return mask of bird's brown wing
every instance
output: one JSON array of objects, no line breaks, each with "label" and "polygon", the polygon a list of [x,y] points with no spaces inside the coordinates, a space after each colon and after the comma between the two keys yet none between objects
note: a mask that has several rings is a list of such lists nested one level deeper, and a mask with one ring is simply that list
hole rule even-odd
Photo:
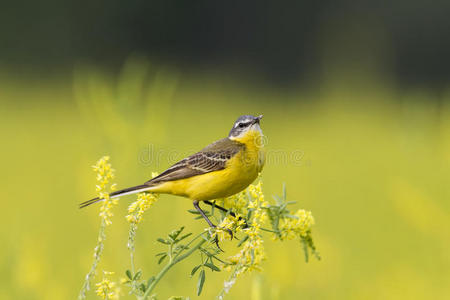
[{"label": "bird's brown wing", "polygon": [[241,143],[233,141],[227,138],[222,139],[209,145],[200,151],[178,162],[156,177],[146,182],[145,185],[151,185],[163,182],[172,181],[191,177],[207,173],[224,169],[228,160],[238,153],[245,145]]}]

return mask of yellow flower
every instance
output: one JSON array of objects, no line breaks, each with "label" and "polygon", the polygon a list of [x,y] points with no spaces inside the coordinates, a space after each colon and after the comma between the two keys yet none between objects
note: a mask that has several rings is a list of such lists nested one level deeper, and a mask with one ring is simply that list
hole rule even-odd
[{"label": "yellow flower", "polygon": [[[149,193],[139,193],[137,200],[129,205],[128,210],[128,214],[126,218],[129,223],[137,224],[141,222],[143,215],[159,198],[159,194]],[[152,178],[157,177],[158,173],[152,171]]]},{"label": "yellow flower", "polygon": [[111,224],[111,218],[113,215],[112,210],[113,206],[117,205],[119,199],[110,199],[109,192],[115,190],[116,184],[112,184],[108,187],[109,180],[114,178],[114,169],[111,168],[111,164],[109,162],[109,156],[104,156],[92,167],[97,174],[96,179],[98,183],[96,187],[97,194],[99,198],[104,199],[101,206],[99,215],[104,221],[106,226]]},{"label": "yellow flower", "polygon": [[[228,258],[229,265],[224,268],[230,269],[230,265],[236,265],[236,276],[248,271],[260,270],[262,261],[265,260],[266,256],[261,235],[261,227],[266,221],[268,217],[264,207],[267,206],[262,190],[262,182],[260,181],[255,185],[250,185],[246,191],[252,197],[246,197],[248,200],[242,200],[246,193],[242,193],[243,196],[239,195],[234,198],[235,203],[245,203],[248,208],[253,210],[252,216],[250,222],[249,227],[242,230],[247,236],[247,240],[243,243],[240,251],[235,255]],[[226,221],[229,216],[224,221],[226,226],[228,221]]]},{"label": "yellow flower", "polygon": [[293,217],[285,217],[280,219],[280,223],[279,227],[281,236],[277,237],[281,240],[285,240],[286,239],[290,240],[299,237],[306,237],[308,233],[311,229],[312,225],[314,225],[314,219],[310,211],[306,211],[301,209],[295,213]]},{"label": "yellow flower", "polygon": [[239,275],[243,273],[248,271],[259,270],[261,269],[261,263],[265,260],[266,256],[263,244],[263,241],[259,233],[259,229],[252,229],[247,229],[249,237],[244,243],[241,250],[235,255],[227,259],[230,265],[236,265],[236,275]]},{"label": "yellow flower", "polygon": [[222,241],[226,239],[231,239],[232,237],[229,232],[230,231],[234,233],[238,233],[238,232],[242,231],[242,227],[244,226],[245,222],[238,214],[234,217],[231,215],[227,215],[222,221],[215,229],[214,233],[213,234],[217,235],[220,241]]},{"label": "yellow flower", "polygon": [[126,218],[128,222],[137,224],[141,222],[144,213],[159,199],[159,195],[158,194],[148,193],[139,193],[138,196],[137,200],[131,204],[128,208],[128,214]]},{"label": "yellow flower", "polygon": [[105,276],[115,274],[112,272],[108,272],[104,271],[103,273],[103,277],[102,281],[96,284],[97,290],[96,288],[96,293],[100,298],[105,299],[119,299],[120,289],[118,288],[116,283],[109,280],[109,279]]}]

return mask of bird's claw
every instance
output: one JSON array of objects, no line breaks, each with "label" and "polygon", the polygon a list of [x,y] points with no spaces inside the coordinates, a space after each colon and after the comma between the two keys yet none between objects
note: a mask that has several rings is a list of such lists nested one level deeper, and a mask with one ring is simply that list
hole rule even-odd
[{"label": "bird's claw", "polygon": [[224,229],[230,234],[231,238],[231,240],[233,240],[233,236],[234,238],[232,230],[228,228]]},{"label": "bird's claw", "polygon": [[[217,233],[214,238],[214,241],[217,247],[220,251],[224,252],[219,245],[219,239]],[[226,231],[231,237],[231,241],[234,237],[232,230],[228,228],[221,228],[221,229]],[[215,226],[213,226],[213,228],[218,228]]]},{"label": "bird's claw", "polygon": [[224,252],[225,251],[221,248],[220,248],[219,244],[219,240],[217,234],[214,239],[215,243],[217,247],[220,251]]}]

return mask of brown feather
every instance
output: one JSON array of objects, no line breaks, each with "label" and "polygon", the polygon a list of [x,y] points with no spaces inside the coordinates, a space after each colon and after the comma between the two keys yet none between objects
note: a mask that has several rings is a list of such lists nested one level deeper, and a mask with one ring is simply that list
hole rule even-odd
[{"label": "brown feather", "polygon": [[207,173],[224,169],[228,160],[245,147],[245,145],[239,142],[233,141],[228,138],[224,138],[209,145],[200,151],[178,162],[156,177],[146,182],[145,185],[153,185],[158,183],[183,179]]}]

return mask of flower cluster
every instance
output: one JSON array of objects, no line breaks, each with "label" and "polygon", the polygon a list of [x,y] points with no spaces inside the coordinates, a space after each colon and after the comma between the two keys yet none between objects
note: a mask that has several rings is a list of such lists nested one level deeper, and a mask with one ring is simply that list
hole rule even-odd
[{"label": "flower cluster", "polygon": [[229,258],[229,263],[236,266],[235,272],[237,276],[245,272],[255,270],[260,270],[261,263],[266,257],[263,244],[263,240],[261,236],[261,226],[267,221],[267,214],[264,208],[268,205],[268,204],[264,197],[262,190],[262,182],[260,181],[255,185],[250,185],[247,190],[248,192],[248,208],[251,212],[250,222],[248,228],[243,229],[243,231],[246,235],[245,240],[242,244],[242,248],[236,255]]},{"label": "flower cluster", "polygon": [[102,281],[96,284],[97,290],[96,288],[96,293],[100,298],[105,299],[119,299],[120,290],[115,282],[110,281],[107,277],[107,275],[111,275],[115,273],[113,272],[109,272],[103,271],[103,277]]},{"label": "flower cluster", "polygon": [[89,291],[91,282],[95,276],[97,267],[100,261],[104,247],[104,242],[106,238],[106,227],[111,224],[111,217],[113,216],[112,207],[117,204],[117,199],[114,200],[110,199],[109,192],[114,190],[116,185],[111,183],[109,186],[109,181],[114,178],[114,170],[109,162],[109,156],[104,156],[92,167],[97,174],[97,183],[96,188],[97,194],[100,199],[104,199],[102,206],[100,208],[101,223],[97,240],[97,244],[94,249],[94,259],[90,269],[85,278],[85,280],[79,294],[78,299],[85,299],[87,291]]},{"label": "flower cluster", "polygon": [[221,242],[222,241],[226,239],[231,239],[233,235],[230,235],[230,232],[237,233],[242,232],[242,229],[245,225],[245,220],[238,215],[234,216],[230,215],[227,215],[218,226],[214,229],[214,233],[213,234],[217,235],[217,236]]},{"label": "flower cluster", "polygon": [[97,174],[96,180],[97,180],[96,190],[97,194],[100,199],[104,199],[102,206],[100,208],[100,216],[104,221],[106,225],[111,225],[111,217],[113,216],[112,209],[113,206],[117,205],[119,199],[110,199],[108,188],[110,191],[114,191],[117,185],[115,184],[108,185],[110,180],[114,178],[114,169],[111,168],[111,164],[109,162],[109,156],[104,156],[92,167]]},{"label": "flower cluster", "polygon": [[158,194],[148,193],[139,193],[138,196],[137,200],[131,204],[128,208],[128,214],[126,218],[129,223],[139,224],[142,220],[143,214],[159,199],[159,195]]},{"label": "flower cluster", "polygon": [[[129,205],[126,218],[130,227],[127,246],[130,252],[131,269],[126,271],[127,278],[122,283],[131,288],[130,294],[134,294],[139,299],[154,299],[153,291],[160,280],[171,267],[195,253],[200,253],[201,263],[195,266],[191,272],[191,278],[198,270],[197,296],[201,293],[205,280],[205,268],[219,273],[221,267],[215,264],[222,264],[224,269],[231,272],[220,293],[218,299],[223,299],[240,275],[256,270],[261,270],[261,266],[266,257],[262,232],[270,232],[274,234],[274,238],[282,241],[298,238],[303,245],[306,262],[311,253],[320,259],[312,238],[311,228],[315,222],[311,212],[300,209],[293,213],[287,207],[296,201],[287,201],[285,185],[281,196],[274,196],[275,203],[270,203],[265,199],[262,189],[262,183],[260,179],[256,184],[250,186],[245,190],[237,194],[224,199],[216,200],[216,211],[213,204],[210,213],[206,212],[207,216],[217,218],[216,212],[220,212],[220,221],[214,230],[210,229],[197,235],[188,242],[183,242],[193,233],[181,234],[184,227],[170,233],[167,238],[158,238],[157,241],[167,246],[169,250],[157,254],[159,264],[166,261],[166,266],[157,274],[146,280],[141,279],[142,271],[136,268],[134,262],[136,232],[145,212],[159,199],[159,195],[147,192],[139,193],[136,201]],[[94,169],[97,173],[97,187],[98,197],[104,201],[100,211],[101,223],[97,243],[94,253],[94,261],[84,283],[79,295],[80,300],[86,298],[86,294],[90,289],[90,283],[93,279],[103,251],[107,225],[111,224],[110,220],[113,215],[111,209],[118,201],[110,198],[110,191],[115,188],[115,184],[110,184],[110,180],[114,178],[114,171],[109,162],[109,157],[105,156],[96,163]],[[103,299],[118,299],[120,295],[119,284],[107,278],[113,272],[103,272],[103,278],[96,285],[96,294]],[[237,253],[226,259],[220,258],[221,248],[212,246],[203,246],[209,241],[221,242],[234,236],[238,236]],[[154,178],[158,174],[152,174]]]},{"label": "flower cluster", "polygon": [[[128,210],[128,214],[126,218],[128,222],[135,225],[139,224],[142,220],[143,215],[159,198],[159,194],[149,193],[143,192],[145,193],[139,193],[136,201],[129,205]],[[157,177],[158,173],[152,171],[152,178]]]},{"label": "flower cluster", "polygon": [[314,225],[314,219],[311,212],[300,209],[293,215],[284,217],[280,219],[279,230],[281,235],[277,235],[273,236],[282,240],[291,240],[297,237],[306,238],[311,229],[312,225]]},{"label": "flower cluster", "polygon": [[241,192],[232,196],[222,199],[216,201],[217,204],[222,206],[228,209],[232,209],[237,215],[246,216],[248,212],[248,205],[247,190],[245,190]]}]

